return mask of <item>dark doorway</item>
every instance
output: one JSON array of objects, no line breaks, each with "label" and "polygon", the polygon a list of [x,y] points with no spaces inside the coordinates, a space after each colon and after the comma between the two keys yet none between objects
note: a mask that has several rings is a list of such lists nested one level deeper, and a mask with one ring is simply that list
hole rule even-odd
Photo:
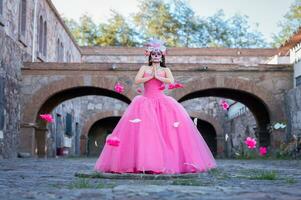
[{"label": "dark doorway", "polygon": [[[197,127],[202,136],[210,149],[214,157],[216,157],[217,153],[217,145],[216,132],[213,126],[209,123],[203,120],[199,119],[197,119]],[[193,117],[192,119],[194,119]]]},{"label": "dark doorway", "polygon": [[99,156],[104,146],[107,135],[111,134],[114,129],[119,121],[120,119],[120,117],[107,117],[96,122],[91,128],[88,135],[88,150],[87,155],[92,157]]}]

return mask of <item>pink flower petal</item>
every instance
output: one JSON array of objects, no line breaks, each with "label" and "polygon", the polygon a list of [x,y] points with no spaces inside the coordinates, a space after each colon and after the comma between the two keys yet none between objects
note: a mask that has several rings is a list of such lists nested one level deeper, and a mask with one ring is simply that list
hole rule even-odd
[{"label": "pink flower petal", "polygon": [[137,88],[136,92],[137,90],[137,93],[141,94],[142,93],[142,89],[141,88]]},{"label": "pink flower petal", "polygon": [[165,88],[165,84],[164,83],[160,85],[162,86],[159,87],[159,90],[164,90]]},{"label": "pink flower petal", "polygon": [[52,123],[50,122],[54,122],[54,120],[51,115],[52,114],[40,114],[40,118],[46,121]]},{"label": "pink flower petal", "polygon": [[172,83],[170,84],[169,84],[168,88],[169,90],[178,88],[182,88],[185,86],[183,84],[177,83]]},{"label": "pink flower petal", "polygon": [[116,83],[114,89],[116,92],[121,93],[124,91],[124,86],[122,84],[118,83]]},{"label": "pink flower petal", "polygon": [[169,83],[168,89],[170,90],[175,88],[175,85],[171,83],[170,85]]},{"label": "pink flower petal", "polygon": [[175,83],[174,86],[176,88],[183,88],[184,87],[183,84],[177,83]]},{"label": "pink flower petal", "polygon": [[106,140],[106,143],[112,146],[119,146],[120,142],[120,139],[118,137],[109,135]]}]

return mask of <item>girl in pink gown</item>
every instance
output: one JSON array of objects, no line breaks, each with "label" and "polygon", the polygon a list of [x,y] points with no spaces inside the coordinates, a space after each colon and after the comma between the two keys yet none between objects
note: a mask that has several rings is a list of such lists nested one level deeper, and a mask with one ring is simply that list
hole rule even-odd
[{"label": "girl in pink gown", "polygon": [[164,66],[165,55],[165,48],[161,41],[154,40],[149,43],[148,48],[146,52],[149,57],[149,66],[142,66],[136,76],[135,83],[144,83],[144,91],[142,95],[137,95],[127,108],[112,133],[107,136],[105,145],[93,169],[98,172],[121,173],[140,173],[171,174],[204,172],[210,169],[217,167],[215,160],[210,150],[199,131],[182,105],[173,98],[163,93],[162,84],[172,84],[174,80],[170,70]]}]

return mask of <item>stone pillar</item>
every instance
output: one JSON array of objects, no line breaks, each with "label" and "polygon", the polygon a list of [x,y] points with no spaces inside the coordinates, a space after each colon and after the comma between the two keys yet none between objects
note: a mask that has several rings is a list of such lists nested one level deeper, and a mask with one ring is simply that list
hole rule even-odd
[{"label": "stone pillar", "polygon": [[21,153],[27,153],[34,157],[35,153],[35,128],[34,124],[28,124],[26,125],[22,124],[20,128],[21,128],[20,140],[19,143],[18,152]]},{"label": "stone pillar", "polygon": [[285,142],[286,132],[283,130],[273,130],[271,133],[271,147],[275,149],[279,149],[280,145]]},{"label": "stone pillar", "polygon": [[217,146],[217,153],[216,157],[220,158],[224,157],[225,144],[224,137],[222,136],[216,136]]},{"label": "stone pillar", "polygon": [[80,138],[80,155],[85,156],[87,155],[87,141],[88,143],[87,139],[87,136],[85,135],[81,135]]},{"label": "stone pillar", "polygon": [[35,133],[36,144],[37,152],[36,152],[39,158],[40,157],[46,157],[47,153],[47,145],[46,140],[48,129],[46,128],[36,128]]}]

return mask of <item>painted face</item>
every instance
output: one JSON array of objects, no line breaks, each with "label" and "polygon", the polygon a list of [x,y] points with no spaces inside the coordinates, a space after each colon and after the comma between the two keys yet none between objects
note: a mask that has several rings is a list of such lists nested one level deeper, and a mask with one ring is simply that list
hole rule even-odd
[{"label": "painted face", "polygon": [[161,51],[159,50],[155,50],[151,52],[151,60],[152,62],[157,63],[161,61],[162,55]]}]

